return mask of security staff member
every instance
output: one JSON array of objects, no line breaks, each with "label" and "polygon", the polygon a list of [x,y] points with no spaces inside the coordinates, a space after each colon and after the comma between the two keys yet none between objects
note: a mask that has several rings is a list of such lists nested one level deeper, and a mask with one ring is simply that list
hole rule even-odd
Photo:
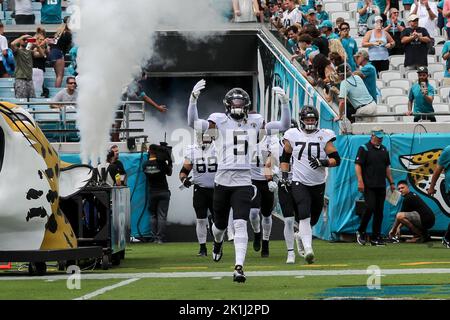
[{"label": "security staff member", "polygon": [[171,157],[165,149],[158,145],[152,144],[149,148],[149,158],[143,165],[143,169],[148,181],[148,190],[150,197],[150,204],[149,208],[151,216],[152,230],[154,238],[154,242],[163,243],[165,239],[165,231],[170,198],[171,194],[168,185],[166,176],[172,176],[172,162]]},{"label": "security staff member", "polygon": [[357,242],[363,246],[367,242],[366,235],[366,229],[373,213],[374,216],[372,230],[371,245],[383,245],[385,244],[380,235],[383,216],[383,210],[386,193],[386,179],[389,181],[391,190],[395,191],[395,185],[391,174],[390,165],[390,158],[386,147],[382,145],[382,141],[384,134],[382,128],[373,127],[370,141],[359,148],[355,162],[355,168],[358,181],[358,190],[364,194],[366,209],[362,216],[361,222],[357,232]]}]

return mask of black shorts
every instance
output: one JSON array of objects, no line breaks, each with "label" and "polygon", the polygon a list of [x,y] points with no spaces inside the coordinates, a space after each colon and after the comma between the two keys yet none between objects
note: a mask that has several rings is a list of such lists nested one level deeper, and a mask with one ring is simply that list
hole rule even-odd
[{"label": "black shorts", "polygon": [[252,180],[252,184],[257,187],[257,192],[256,196],[252,201],[252,208],[261,208],[261,213],[264,217],[268,217],[271,215],[274,204],[274,194],[269,190],[267,181],[257,180]]},{"label": "black shorts", "polygon": [[292,195],[294,199],[298,212],[300,221],[311,217],[311,226],[313,226],[317,223],[323,208],[324,202],[324,198],[325,184],[323,184],[312,186],[306,186],[299,182],[295,181],[292,184]]},{"label": "black shorts", "polygon": [[213,203],[214,189],[210,188],[204,188],[194,184],[193,202],[193,206],[195,210],[197,219],[207,219],[207,213],[208,209],[209,209],[214,219],[213,208]]},{"label": "black shorts", "polygon": [[299,218],[298,214],[298,210],[293,197],[292,194],[292,189],[290,186],[285,188],[280,185],[280,182],[278,185],[278,198],[282,213],[284,218],[289,217],[295,217],[295,221],[297,221],[298,223]]},{"label": "black shorts", "polygon": [[223,230],[227,228],[230,209],[231,207],[233,210],[233,220],[242,219],[248,222],[248,219],[251,207],[251,200],[254,194],[254,189],[251,185],[247,186],[243,186],[231,187],[219,185],[216,184],[214,191],[214,201],[213,205],[214,213],[214,223],[218,229]]},{"label": "black shorts", "polygon": [[[3,61],[0,61],[0,76],[4,76],[3,75],[8,73],[4,66]],[[5,57],[2,58],[5,59]]]}]

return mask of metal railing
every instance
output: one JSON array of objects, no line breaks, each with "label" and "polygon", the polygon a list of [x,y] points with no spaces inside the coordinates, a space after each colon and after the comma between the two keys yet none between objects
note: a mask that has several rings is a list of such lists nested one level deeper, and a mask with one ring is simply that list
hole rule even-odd
[{"label": "metal railing", "polygon": [[[67,138],[66,133],[77,133],[80,131],[76,128],[69,128],[69,124],[75,124],[77,120],[69,118],[71,114],[78,114],[76,109],[77,103],[71,102],[62,102],[42,101],[30,102],[25,101],[21,102],[11,102],[17,105],[24,107],[26,111],[32,115],[34,120],[41,128],[44,133],[61,133],[59,142],[67,142]],[[133,122],[145,121],[145,103],[142,101],[120,101],[118,106],[126,106],[121,110],[116,111],[123,111],[123,117],[120,118],[116,117],[114,121],[121,121],[122,123],[121,129],[115,129],[124,134],[121,140],[125,140],[129,138],[130,132],[144,132],[143,128],[130,129],[130,123]],[[50,129],[40,126],[40,124],[50,124],[52,123],[58,123],[62,126],[57,129]],[[57,119],[45,119],[45,115],[50,115],[57,115]],[[48,106],[48,109],[36,109],[35,106]],[[42,120],[40,115],[44,115]]]}]

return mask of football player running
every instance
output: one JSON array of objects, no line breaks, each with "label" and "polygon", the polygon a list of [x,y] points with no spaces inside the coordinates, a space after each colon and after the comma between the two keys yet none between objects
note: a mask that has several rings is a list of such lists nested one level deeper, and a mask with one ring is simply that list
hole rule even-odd
[{"label": "football player running", "polygon": [[292,128],[285,132],[283,139],[284,147],[281,157],[282,185],[289,185],[288,174],[291,157],[293,157],[292,176],[292,195],[299,214],[299,235],[305,251],[305,261],[309,264],[314,263],[314,254],[312,246],[312,228],[317,222],[320,216],[324,203],[324,196],[326,176],[326,167],[334,167],[340,165],[340,157],[333,143],[336,137],[333,131],[326,129],[318,129],[319,114],[313,106],[304,106],[300,113],[300,129]]},{"label": "football player running", "polygon": [[[215,147],[213,142],[214,138],[213,130],[209,130],[204,133],[200,131],[195,132],[197,140],[195,144],[187,146],[185,153],[185,160],[182,168],[179,174],[179,178],[186,189],[194,185],[193,201],[193,205],[196,215],[196,233],[200,248],[197,256],[207,256],[207,249],[206,245],[208,222],[208,209],[214,219],[213,203],[214,185],[214,178],[218,167]],[[193,171],[193,176],[188,175]]]},{"label": "football player running", "polygon": [[277,131],[284,131],[288,129],[290,121],[289,99],[282,88],[277,87],[272,89],[281,99],[282,105],[281,120],[270,122],[266,126],[263,117],[259,114],[249,114],[251,102],[248,93],[240,88],[233,88],[224,96],[225,113],[214,113],[209,116],[208,121],[198,118],[197,101],[201,91],[206,85],[205,80],[201,80],[193,88],[188,109],[188,125],[194,128],[198,128],[204,131],[210,128],[218,128],[218,138],[216,142],[216,146],[218,153],[218,168],[215,178],[214,198],[213,202],[214,216],[213,232],[214,236],[213,260],[217,262],[222,258],[222,250],[224,234],[227,227],[230,208],[234,209],[233,213],[235,260],[235,269],[233,275],[233,281],[244,283],[246,279],[243,268],[248,243],[247,224],[251,207],[251,202],[255,194],[251,179],[251,156],[257,140],[259,130],[265,128],[266,134],[271,134]]}]

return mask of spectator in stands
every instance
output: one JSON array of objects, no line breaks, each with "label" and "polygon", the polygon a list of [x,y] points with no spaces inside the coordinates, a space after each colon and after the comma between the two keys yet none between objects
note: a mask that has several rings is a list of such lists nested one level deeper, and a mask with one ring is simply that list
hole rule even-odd
[{"label": "spectator in stands", "polygon": [[286,8],[281,19],[281,33],[284,33],[283,28],[284,30],[286,29],[290,26],[296,24],[302,25],[302,14],[300,10],[298,9],[294,0],[285,0],[284,4],[285,4]]},{"label": "spectator in stands", "polygon": [[447,19],[446,22],[446,27],[447,39],[450,39],[450,0],[444,0],[443,9],[442,13],[444,18]]},{"label": "spectator in stands", "polygon": [[437,22],[438,12],[437,7],[437,3],[433,1],[423,0],[417,1],[412,5],[410,13],[419,16],[419,21],[418,25],[423,28],[427,30],[430,37],[433,38],[438,36]]},{"label": "spectator in stands", "polygon": [[52,41],[48,41],[50,48],[49,60],[53,65],[55,72],[56,76],[55,87],[60,88],[62,83],[64,75],[65,61],[64,57],[69,51],[72,45],[72,33],[68,25],[69,17],[65,17],[64,21],[59,28],[58,28]]},{"label": "spectator in stands", "polygon": [[288,37],[287,43],[287,47],[288,51],[292,54],[295,54],[298,48],[297,46],[299,34],[299,29],[297,25],[293,25],[293,26],[288,27],[287,32],[287,39]]},{"label": "spectator in stands", "polygon": [[321,0],[316,0],[315,3],[316,17],[320,24],[324,22],[322,21],[329,20],[329,14],[324,10],[323,9],[323,1]]},{"label": "spectator in stands", "polygon": [[369,60],[369,53],[364,50],[360,50],[355,56],[356,63],[360,68],[354,72],[354,74],[360,76],[363,80],[370,94],[375,101],[377,101],[377,85],[376,87],[377,74],[376,70]]},{"label": "spectator in stands", "polygon": [[[329,42],[329,52],[330,50],[329,57],[330,59],[334,65],[336,67],[341,64],[345,62],[346,54],[345,50],[340,40],[341,39],[330,39]],[[331,56],[332,53],[336,53],[340,57],[340,61],[343,61],[341,62],[337,61],[337,63],[334,63],[333,60],[334,60]]]},{"label": "spectator in stands", "polygon": [[269,20],[272,26],[273,26],[278,30],[282,29],[282,24],[283,10],[281,5],[276,2],[269,4],[269,10],[270,18]]},{"label": "spectator in stands", "polygon": [[402,206],[399,213],[397,213],[394,224],[389,233],[389,238],[399,237],[401,234],[402,225],[407,228],[413,233],[413,238],[405,242],[418,243],[422,243],[429,240],[428,230],[432,228],[435,222],[435,217],[432,210],[430,208],[418,195],[410,191],[409,187],[406,180],[402,180],[397,183],[398,191],[402,194],[403,198]]},{"label": "spectator in stands", "polygon": [[7,39],[4,35],[3,37],[4,31],[4,27],[3,23],[0,22],[0,52],[1,50],[0,59],[0,77],[3,78],[9,78],[10,76],[7,71],[4,65],[3,60],[7,56],[8,52],[8,43]]},{"label": "spectator in stands", "polygon": [[313,9],[309,9],[306,15],[306,23],[305,21],[304,25],[312,25],[316,27],[317,29],[317,27],[320,23],[317,18],[316,15],[316,11]]},{"label": "spectator in stands", "polygon": [[390,9],[390,0],[375,0],[375,3],[378,8],[379,8],[380,16],[382,16],[384,21],[386,20],[386,16]]},{"label": "spectator in stands", "polygon": [[[413,112],[416,113],[434,113],[433,102],[434,96],[436,93],[435,89],[428,81],[428,69],[425,65],[417,68],[418,78],[418,82],[413,85],[410,90],[409,93],[408,110],[406,114],[410,116]],[[436,118],[431,115],[418,115],[414,117],[414,122],[421,120],[436,122]],[[412,106],[414,100],[414,110]]]},{"label": "spectator in stands", "polygon": [[34,85],[32,80],[33,58],[33,42],[28,42],[31,37],[30,35],[24,35],[14,40],[11,44],[11,49],[13,50],[16,62],[15,77],[15,83],[14,85],[16,98],[34,98],[35,96]]},{"label": "spectator in stands", "polygon": [[341,41],[346,53],[347,58],[347,62],[350,66],[352,71],[356,70],[356,64],[354,59],[354,55],[358,52],[358,47],[356,41],[349,35],[350,25],[346,22],[342,22],[339,27],[340,31],[340,37]]},{"label": "spectator in stands", "polygon": [[367,22],[369,16],[373,14],[380,14],[379,9],[373,2],[372,0],[359,0],[357,6],[357,11],[359,15],[358,24],[358,35],[360,36],[364,36],[367,32],[369,29]]},{"label": "spectator in stands", "polygon": [[390,167],[390,159],[388,150],[382,143],[384,135],[384,130],[378,127],[374,127],[371,132],[371,137],[369,142],[359,147],[355,163],[355,168],[358,185],[358,191],[363,193],[366,209],[361,218],[361,222],[356,234],[357,238],[357,242],[361,245],[365,245],[367,241],[366,232],[367,226],[373,214],[371,245],[386,245],[381,236],[381,228],[383,219],[384,203],[386,196],[386,179],[389,182],[391,191],[395,191],[395,186]]},{"label": "spectator in stands", "polygon": [[383,20],[381,16],[376,16],[374,20],[375,20],[375,28],[367,32],[362,41],[362,46],[368,48],[368,52],[370,61],[377,70],[377,75],[382,71],[389,70],[389,54],[388,50],[395,46],[395,42],[388,32],[383,30]]},{"label": "spectator in stands", "polygon": [[78,46],[74,46],[70,49],[69,53],[70,59],[71,57],[71,62],[68,68],[69,73],[74,76],[78,76],[77,67],[77,60],[78,50]]},{"label": "spectator in stands", "polygon": [[[333,121],[342,121],[345,116],[352,122],[360,118],[365,122],[373,122],[376,117],[363,117],[366,115],[376,115],[376,103],[375,101],[368,91],[364,81],[357,75],[353,75],[350,66],[344,63],[337,67],[337,71],[341,79],[340,85],[339,102],[339,114]],[[345,110],[345,101],[347,98],[347,110]],[[354,117],[353,115],[357,116],[359,117]]]},{"label": "spectator in stands", "polygon": [[412,4],[417,0],[402,0],[403,6],[405,11],[410,11]]},{"label": "spectator in stands", "polygon": [[336,71],[330,60],[323,54],[319,53],[313,58],[312,63],[312,70],[316,75],[315,80],[316,78],[316,82],[312,85],[317,85],[324,89],[326,101],[332,101],[332,92],[333,94],[332,88],[336,86],[334,75],[335,75]]},{"label": "spectator in stands", "polygon": [[14,18],[17,25],[31,25],[35,24],[35,16],[33,12],[32,0],[15,0],[15,18]]},{"label": "spectator in stands", "polygon": [[324,20],[318,27],[321,32],[323,37],[329,40],[334,39],[339,39],[339,36],[335,33],[333,31],[333,26],[331,21],[329,20]]},{"label": "spectator in stands", "polygon": [[60,24],[62,21],[62,0],[40,0],[41,4],[42,4],[41,11],[41,24]]},{"label": "spectator in stands", "polygon": [[[65,88],[61,90],[52,98],[52,102],[54,103],[61,102],[76,102],[78,94],[77,87],[77,83],[75,77],[71,76],[68,76],[66,82],[66,88]],[[63,105],[56,104],[52,104],[51,107],[54,108],[63,108]]]},{"label": "spectator in stands", "polygon": [[326,56],[328,56],[329,50],[329,46],[328,39],[321,37],[321,34],[319,30],[315,26],[311,24],[306,24],[303,29],[305,33],[309,34],[312,38],[312,45],[318,48],[319,52],[325,55]]},{"label": "spectator in stands", "polygon": [[259,10],[258,0],[232,0],[234,16],[233,21],[236,22],[257,22],[257,17],[259,18],[261,13]]},{"label": "spectator in stands", "polygon": [[34,37],[36,40],[36,44],[33,50],[33,82],[36,96],[40,97],[43,91],[44,77],[46,60],[49,53],[49,49],[47,45],[46,36],[45,30],[39,27],[38,26],[36,33]]},{"label": "spectator in stands", "polygon": [[405,23],[399,19],[399,10],[396,8],[391,8],[389,15],[389,19],[385,22],[384,27],[384,31],[388,32],[395,41],[395,45],[388,50],[390,55],[404,55],[404,47],[401,41],[401,34],[405,28]]},{"label": "spectator in stands", "polygon": [[444,73],[443,86],[450,86],[450,40],[447,40],[444,45],[442,51],[442,59],[445,60],[445,68]]},{"label": "spectator in stands", "polygon": [[412,14],[408,17],[409,27],[404,29],[401,35],[401,41],[404,46],[405,50],[405,56],[404,65],[407,69],[411,70],[416,69],[420,66],[428,66],[428,60],[427,58],[428,54],[428,44],[431,40],[429,36],[428,31],[424,28],[418,26],[419,16]]},{"label": "spectator in stands", "polygon": [[308,70],[310,64],[309,61],[309,56],[312,52],[317,51],[318,51],[318,48],[314,45],[312,45],[312,37],[308,34],[305,33],[299,36],[299,38],[298,46],[299,50],[298,53],[294,54],[291,59],[294,60],[296,58],[305,70]]},{"label": "spectator in stands", "polygon": [[114,151],[110,150],[107,155],[105,164],[104,162],[98,165],[97,169],[100,176],[101,181],[105,183],[110,186],[120,186],[121,184],[121,180],[119,171],[117,166],[113,163],[114,161],[114,155],[115,157]]},{"label": "spectator in stands", "polygon": [[344,18],[340,17],[336,18],[335,24],[335,28],[334,32],[339,36],[340,32],[340,27],[341,23],[345,22]]}]

